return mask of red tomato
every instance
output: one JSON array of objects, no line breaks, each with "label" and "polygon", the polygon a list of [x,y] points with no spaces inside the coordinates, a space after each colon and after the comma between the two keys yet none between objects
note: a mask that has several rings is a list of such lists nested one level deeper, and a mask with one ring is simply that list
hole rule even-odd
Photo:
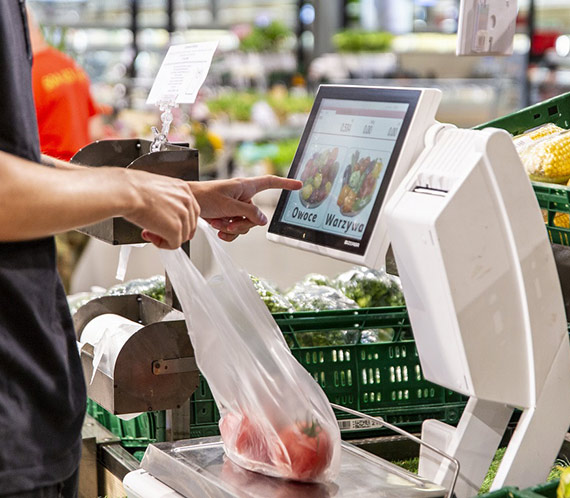
[{"label": "red tomato", "polygon": [[[297,424],[282,431],[279,435],[290,461],[292,470],[292,474],[291,478],[304,481],[311,481],[319,477],[328,466],[332,458],[333,448],[328,435],[316,421],[310,424],[302,422]],[[287,457],[283,456],[285,462]]]},{"label": "red tomato", "polygon": [[270,458],[266,440],[263,436],[261,428],[251,422],[249,418],[244,415],[240,418],[240,416],[233,413],[229,413],[224,416],[219,425],[222,438],[227,445],[232,446],[232,442],[236,452],[242,456],[251,460],[268,463],[270,462]]}]

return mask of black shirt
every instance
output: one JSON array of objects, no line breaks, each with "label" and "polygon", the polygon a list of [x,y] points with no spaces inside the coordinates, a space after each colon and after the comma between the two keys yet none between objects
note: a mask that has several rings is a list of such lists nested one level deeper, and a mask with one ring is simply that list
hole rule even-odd
[{"label": "black shirt", "polygon": [[[14,243],[0,243],[0,495],[30,490],[59,482],[70,476],[79,464],[81,444],[81,430],[86,404],[85,386],[72,323],[63,289],[57,273],[54,239],[50,238]],[[0,150],[37,162],[41,159],[31,82],[31,55],[23,0],[0,0]]]}]

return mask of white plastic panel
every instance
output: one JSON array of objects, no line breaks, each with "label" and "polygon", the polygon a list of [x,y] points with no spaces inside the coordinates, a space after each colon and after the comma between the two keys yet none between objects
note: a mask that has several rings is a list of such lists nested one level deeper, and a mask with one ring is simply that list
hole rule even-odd
[{"label": "white plastic panel", "polygon": [[458,24],[458,35],[456,51],[456,55],[511,55],[513,50],[513,38],[515,33],[517,10],[517,0],[461,0]]}]

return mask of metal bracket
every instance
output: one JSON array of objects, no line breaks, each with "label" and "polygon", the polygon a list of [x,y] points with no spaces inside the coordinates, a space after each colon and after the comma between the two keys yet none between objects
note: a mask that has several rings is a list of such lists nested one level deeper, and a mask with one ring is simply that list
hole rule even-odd
[{"label": "metal bracket", "polygon": [[422,446],[426,447],[447,460],[453,465],[454,469],[450,488],[444,498],[450,498],[454,496],[454,489],[459,475],[460,467],[459,461],[455,458],[449,455],[428,443],[402,429],[387,422],[381,417],[374,417],[346,407],[337,404],[331,403],[332,407],[337,410],[378,423],[399,434],[413,441]]},{"label": "metal bracket", "polygon": [[154,375],[163,375],[196,371],[197,367],[196,361],[194,357],[184,357],[184,358],[156,360],[152,362],[152,370]]}]

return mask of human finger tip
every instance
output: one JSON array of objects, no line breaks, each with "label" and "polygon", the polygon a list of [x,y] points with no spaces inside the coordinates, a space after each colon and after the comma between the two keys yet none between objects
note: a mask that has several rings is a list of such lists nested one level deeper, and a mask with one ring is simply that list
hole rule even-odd
[{"label": "human finger tip", "polygon": [[218,235],[218,237],[222,240],[226,242],[230,242],[234,240],[238,237],[238,234],[230,234],[226,232],[219,232]]}]

